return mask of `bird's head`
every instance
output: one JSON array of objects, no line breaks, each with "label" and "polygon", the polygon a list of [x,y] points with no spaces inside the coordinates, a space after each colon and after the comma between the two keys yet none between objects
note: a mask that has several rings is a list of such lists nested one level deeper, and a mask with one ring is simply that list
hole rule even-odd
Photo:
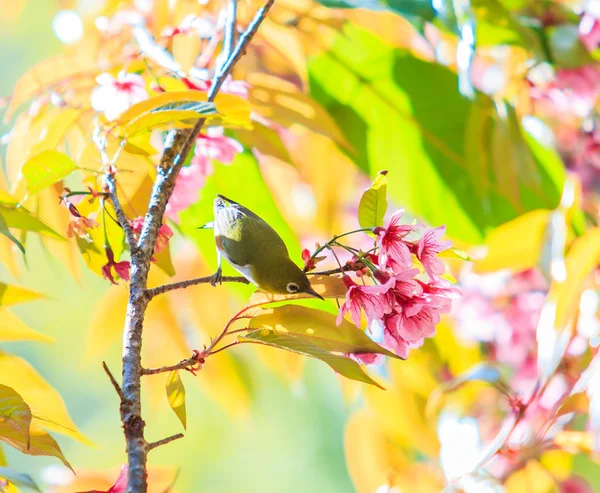
[{"label": "bird's head", "polygon": [[286,258],[287,262],[283,262],[279,265],[273,265],[274,269],[271,271],[273,275],[269,275],[269,279],[264,280],[260,283],[264,290],[269,292],[283,294],[292,294],[305,293],[309,295],[323,300],[324,298],[313,289],[307,275],[294,263],[290,260]]}]

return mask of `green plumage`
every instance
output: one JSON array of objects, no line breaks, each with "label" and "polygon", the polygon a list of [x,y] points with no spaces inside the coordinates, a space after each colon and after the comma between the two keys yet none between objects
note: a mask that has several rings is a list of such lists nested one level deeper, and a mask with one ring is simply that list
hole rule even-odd
[{"label": "green plumage", "polygon": [[232,266],[260,289],[267,292],[290,294],[300,292],[305,292],[320,297],[313,290],[305,273],[290,259],[286,245],[276,231],[257,215],[240,204],[219,195],[214,200],[214,231],[217,248],[219,252]]}]

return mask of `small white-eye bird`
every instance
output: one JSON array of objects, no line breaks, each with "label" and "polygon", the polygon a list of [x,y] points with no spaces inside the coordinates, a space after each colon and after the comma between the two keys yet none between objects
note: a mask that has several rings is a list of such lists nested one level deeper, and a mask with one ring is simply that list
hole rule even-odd
[{"label": "small white-eye bird", "polygon": [[291,260],[285,243],[275,230],[256,214],[240,204],[221,195],[217,195],[214,201],[214,221],[213,225],[218,257],[218,269],[213,278],[213,284],[219,283],[222,276],[221,261],[223,257],[242,275],[261,290],[269,293],[288,294],[304,293],[323,299],[319,294],[314,291],[306,274]]}]

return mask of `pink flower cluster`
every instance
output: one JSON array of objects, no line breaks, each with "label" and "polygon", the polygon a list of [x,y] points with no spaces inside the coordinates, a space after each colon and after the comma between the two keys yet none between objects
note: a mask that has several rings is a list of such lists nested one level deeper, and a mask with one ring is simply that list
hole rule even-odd
[{"label": "pink flower cluster", "polygon": [[[363,311],[368,324],[378,324],[383,330],[384,343],[400,357],[407,358],[410,348],[421,347],[425,338],[434,336],[436,326],[439,322],[441,314],[449,313],[452,305],[452,298],[459,292],[449,283],[439,278],[445,271],[444,263],[438,258],[439,253],[450,247],[451,241],[440,241],[445,231],[445,226],[427,230],[418,240],[412,241],[407,238],[421,227],[400,223],[404,210],[399,210],[392,216],[387,228],[375,228],[376,239],[375,244],[378,250],[378,256],[369,256],[370,261],[375,261],[373,275],[377,285],[358,285],[348,276],[342,277],[348,289],[345,301],[338,314],[338,325],[347,313],[356,325],[360,326]],[[429,279],[420,279],[420,270],[413,267],[413,256],[421,263]]]},{"label": "pink flower cluster", "polygon": [[234,139],[224,136],[222,127],[211,127],[203,134],[199,135],[196,143],[194,156],[191,161],[190,165],[182,168],[176,180],[174,191],[166,209],[165,216],[178,223],[180,213],[198,200],[199,196],[199,190],[203,187],[207,177],[213,173],[212,160],[227,164],[231,163],[237,154],[243,151],[242,145]]}]

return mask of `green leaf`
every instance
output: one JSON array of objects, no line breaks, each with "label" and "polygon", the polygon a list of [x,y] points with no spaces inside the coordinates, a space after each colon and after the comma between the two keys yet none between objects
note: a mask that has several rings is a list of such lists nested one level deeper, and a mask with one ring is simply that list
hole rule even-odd
[{"label": "green leaf", "polygon": [[0,283],[0,306],[5,306],[18,304],[44,298],[44,295],[17,286]]},{"label": "green leaf", "polygon": [[340,325],[336,326],[336,316],[330,313],[319,310],[296,305],[284,305],[261,312],[261,313],[250,321],[249,327],[253,329],[266,329],[276,333],[282,333],[329,351],[347,354],[375,353],[397,358],[398,356],[377,344],[361,330],[353,324],[344,319]]},{"label": "green leaf", "polygon": [[415,58],[409,52],[392,47],[356,26],[346,23],[342,32],[332,44],[330,50],[310,60],[309,69],[311,93],[330,113],[356,152],[350,155],[361,169],[374,175],[375,170],[387,169],[394,178],[388,182],[388,193],[391,199],[432,224],[445,224],[452,237],[470,243],[481,243],[487,231],[530,210],[542,208],[554,209],[559,201],[565,174],[564,167],[555,151],[545,147],[525,133],[513,110],[480,94],[472,101],[459,96],[457,75],[445,67]]},{"label": "green leaf", "polygon": [[127,124],[125,128],[125,134],[129,137],[143,131],[156,129],[175,128],[181,128],[193,126],[198,119],[204,117],[218,114],[214,103],[191,101],[179,101],[167,104],[151,110],[140,115]]},{"label": "green leaf", "polygon": [[25,254],[25,249],[23,245],[19,241],[10,231],[4,218],[0,210],[0,233],[8,238],[19,247],[23,254]]},{"label": "green leaf", "polygon": [[469,256],[467,252],[456,248],[450,248],[438,254],[438,256],[442,258],[452,258],[459,259],[465,261],[473,261],[473,259]]},{"label": "green leaf", "polygon": [[358,211],[358,218],[361,228],[370,228],[378,226],[383,226],[383,221],[385,213],[387,209],[387,171],[380,171],[373,183],[363,194],[360,201]]},{"label": "green leaf", "polygon": [[27,181],[27,191],[30,196],[36,194],[45,188],[67,177],[70,173],[78,168],[74,161],[68,156],[60,152],[53,150],[45,150],[27,161],[22,168],[22,172]]},{"label": "green leaf", "polygon": [[429,21],[435,18],[436,12],[432,5],[431,0],[317,0],[321,4],[331,8],[356,8],[367,9],[377,11],[391,11],[404,16],[413,18],[416,17]]},{"label": "green leaf", "polygon": [[26,209],[22,207],[15,207],[0,203],[0,213],[3,217],[7,227],[33,232],[45,236],[60,240],[64,240],[63,237]]},{"label": "green leaf", "polygon": [[32,414],[30,408],[16,391],[10,387],[4,385],[0,385],[0,438],[1,440],[2,430],[11,430],[23,437],[25,443],[29,442],[30,429],[32,418]]},{"label": "green leaf", "polygon": [[593,58],[583,44],[580,38],[578,28],[576,24],[563,24],[546,28],[546,37],[548,41],[549,48],[553,63],[562,68],[575,68],[595,62]]},{"label": "green leaf", "polygon": [[20,473],[9,468],[5,467],[0,467],[0,475],[3,479],[7,480],[16,486],[22,488],[26,488],[31,489],[37,491],[41,493],[40,489],[31,477],[30,475],[24,473]]},{"label": "green leaf", "polygon": [[186,428],[186,418],[185,395],[185,389],[179,375],[178,371],[174,370],[169,373],[166,383],[166,391],[169,404],[179,419],[185,430]]},{"label": "green leaf", "polygon": [[379,384],[368,375],[358,363],[350,358],[333,354],[305,339],[267,329],[260,329],[239,338],[238,340],[262,344],[286,350],[306,356],[318,359],[324,362],[339,374],[349,379],[359,381],[382,388]]}]

